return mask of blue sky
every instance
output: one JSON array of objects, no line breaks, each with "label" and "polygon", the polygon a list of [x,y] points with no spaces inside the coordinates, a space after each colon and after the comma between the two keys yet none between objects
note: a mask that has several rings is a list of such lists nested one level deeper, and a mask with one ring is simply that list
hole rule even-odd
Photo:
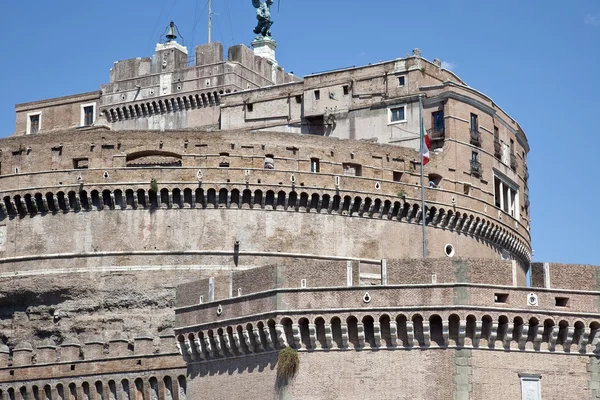
[{"label": "blue sky", "polygon": [[[273,34],[278,43],[277,59],[285,69],[301,76],[315,72],[403,57],[417,46],[427,59],[439,58],[471,86],[490,96],[523,126],[532,149],[529,160],[534,261],[600,264],[599,217],[591,203],[600,196],[600,184],[596,180],[600,172],[594,142],[584,138],[600,134],[595,118],[600,109],[600,1],[510,0],[499,1],[309,0],[282,0],[279,13],[275,5]],[[154,46],[170,20],[174,18],[189,48],[206,41],[206,0],[105,0],[98,2],[75,0],[45,1],[23,0],[3,3],[2,27],[4,55],[0,64],[0,137],[12,135],[15,126],[14,104],[99,89],[100,84],[107,82],[113,61],[152,55]],[[214,20],[213,39],[228,45],[252,42],[255,13],[250,0],[214,0]]]}]

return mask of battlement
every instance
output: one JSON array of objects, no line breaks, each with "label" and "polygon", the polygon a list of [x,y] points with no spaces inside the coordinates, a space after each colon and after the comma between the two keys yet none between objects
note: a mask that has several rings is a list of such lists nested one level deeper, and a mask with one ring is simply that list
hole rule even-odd
[{"label": "battlement", "polygon": [[38,343],[21,342],[11,349],[5,345],[0,346],[0,368],[11,368],[50,364],[80,362],[107,360],[131,357],[166,355],[176,353],[175,338],[171,329],[158,336],[153,336],[146,334],[137,334],[132,339],[123,334],[117,334],[107,340],[98,335],[89,336],[81,339],[74,337],[68,338],[58,345],[51,339],[45,339]]}]

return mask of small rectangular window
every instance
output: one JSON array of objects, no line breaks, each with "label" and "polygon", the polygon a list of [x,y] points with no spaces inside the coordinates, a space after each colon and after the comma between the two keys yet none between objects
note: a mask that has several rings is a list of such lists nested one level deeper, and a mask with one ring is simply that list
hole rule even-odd
[{"label": "small rectangular window", "polygon": [[471,113],[470,116],[470,127],[471,131],[478,131],[478,116],[475,114]]},{"label": "small rectangular window", "polygon": [[247,103],[246,106],[248,112],[252,112],[253,110],[253,104],[251,103]]},{"label": "small rectangular window", "polygon": [[391,108],[389,109],[390,115],[390,121],[391,123],[396,122],[400,122],[405,121],[405,108],[406,107],[403,106],[399,107]]},{"label": "small rectangular window", "polygon": [[494,298],[495,303],[507,303],[509,294],[505,293],[495,293]]},{"label": "small rectangular window", "polygon": [[30,125],[29,134],[35,134],[39,132],[40,126],[40,116],[41,115],[38,114],[34,115],[30,115],[30,121],[29,119]]},{"label": "small rectangular window", "polygon": [[398,79],[398,87],[404,87],[405,85],[405,76],[399,76]]},{"label": "small rectangular window", "polygon": [[473,151],[472,153],[472,157],[471,160],[475,162],[479,161],[478,160],[478,152]]},{"label": "small rectangular window", "polygon": [[94,120],[94,107],[92,106],[87,106],[83,108],[84,116],[84,126],[90,126],[93,124]]},{"label": "small rectangular window", "polygon": [[320,90],[315,90],[314,93],[315,100],[320,100]]},{"label": "small rectangular window", "polygon": [[558,307],[566,307],[568,306],[569,298],[565,297],[555,297],[555,305]]},{"label": "small rectangular window", "polygon": [[343,88],[343,93],[344,95],[348,95],[349,93],[349,87],[348,85],[344,85]]},{"label": "small rectangular window", "polygon": [[311,158],[311,172],[317,173],[320,172],[320,163],[318,158]]},{"label": "small rectangular window", "polygon": [[360,164],[348,163],[343,163],[344,175],[355,176],[362,176],[362,167]]},{"label": "small rectangular window", "polygon": [[302,102],[302,96],[300,95],[296,95],[295,98],[295,100],[297,104],[301,104]]},{"label": "small rectangular window", "polygon": [[393,181],[398,182],[400,182],[403,174],[403,172],[397,171],[393,171]]},{"label": "small rectangular window", "polygon": [[73,159],[73,168],[76,169],[88,169],[89,167],[89,162],[88,158],[77,158]]}]

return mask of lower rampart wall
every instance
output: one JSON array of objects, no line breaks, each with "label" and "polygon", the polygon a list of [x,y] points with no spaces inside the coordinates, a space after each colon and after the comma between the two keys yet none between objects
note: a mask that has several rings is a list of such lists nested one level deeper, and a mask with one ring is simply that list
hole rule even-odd
[{"label": "lower rampart wall", "polygon": [[195,399],[229,399],[241,396],[264,399],[304,399],[308,400],[359,399],[428,399],[445,400],[464,399],[481,400],[494,398],[521,399],[521,379],[519,374],[540,375],[541,399],[548,400],[585,399],[592,398],[592,362],[588,357],[551,354],[519,353],[465,349],[442,349],[391,351],[385,350],[377,351],[319,351],[299,353],[300,367],[297,375],[290,385],[280,388],[276,384],[276,352],[271,352],[240,359],[189,364],[189,396]]}]

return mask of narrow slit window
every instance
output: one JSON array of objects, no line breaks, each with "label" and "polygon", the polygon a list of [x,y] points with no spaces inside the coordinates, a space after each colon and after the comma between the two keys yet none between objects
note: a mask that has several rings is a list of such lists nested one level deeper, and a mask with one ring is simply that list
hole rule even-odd
[{"label": "narrow slit window", "polygon": [[314,93],[315,100],[320,100],[320,90],[315,90]]}]

